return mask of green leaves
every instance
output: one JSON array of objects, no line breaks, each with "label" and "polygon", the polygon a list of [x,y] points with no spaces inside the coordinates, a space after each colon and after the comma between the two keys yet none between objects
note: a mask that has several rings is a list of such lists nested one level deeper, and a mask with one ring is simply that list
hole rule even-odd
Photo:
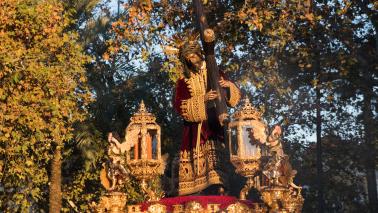
[{"label": "green leaves", "polygon": [[81,83],[86,78],[84,66],[88,59],[83,53],[77,41],[77,35],[66,30],[71,20],[65,13],[62,5],[59,1],[51,0],[44,1],[26,0],[22,1],[6,0],[0,3],[0,14],[4,14],[0,21],[0,54],[0,107],[1,111],[0,122],[0,158],[5,160],[2,169],[2,185],[7,193],[0,195],[2,200],[0,208],[11,212],[18,211],[23,211],[46,206],[46,190],[48,178],[47,167],[51,158],[52,144],[57,143],[63,144],[72,139],[72,125],[82,119],[85,115],[87,100],[87,90],[86,85]]}]

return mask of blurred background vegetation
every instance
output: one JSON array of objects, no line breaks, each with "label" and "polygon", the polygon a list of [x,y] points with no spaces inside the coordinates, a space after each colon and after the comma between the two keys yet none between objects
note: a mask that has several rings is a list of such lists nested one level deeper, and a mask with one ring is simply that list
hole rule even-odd
[{"label": "blurred background vegetation", "polygon": [[[58,212],[61,207],[64,212],[85,212],[92,201],[97,201],[105,191],[99,181],[99,173],[106,158],[106,133],[116,131],[122,136],[131,116],[142,99],[154,114],[162,128],[162,151],[169,154],[166,174],[169,179],[170,162],[177,152],[181,139],[181,120],[172,108],[172,98],[176,79],[181,76],[178,58],[164,53],[164,46],[177,44],[177,38],[187,36],[195,28],[190,0],[62,0],[2,0],[0,7],[0,210],[6,212]],[[295,182],[303,186],[304,212],[378,212],[376,167],[377,163],[378,119],[378,3],[373,0],[243,0],[208,0],[204,2],[209,24],[217,35],[216,56],[220,67],[264,113],[264,117],[269,124],[281,124],[283,128],[285,150],[298,173]],[[132,203],[143,199],[135,182],[131,181],[125,188]]]}]

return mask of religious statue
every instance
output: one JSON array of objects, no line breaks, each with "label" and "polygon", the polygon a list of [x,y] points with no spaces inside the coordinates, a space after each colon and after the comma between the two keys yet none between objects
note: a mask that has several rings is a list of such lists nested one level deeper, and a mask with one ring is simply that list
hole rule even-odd
[{"label": "religious statue", "polygon": [[180,49],[179,54],[180,60],[183,65],[183,76],[176,82],[176,90],[174,102],[174,107],[184,120],[183,139],[180,150],[179,169],[179,182],[178,191],[179,195],[191,194],[202,191],[212,185],[218,185],[227,187],[227,176],[223,169],[227,156],[225,152],[224,135],[223,128],[219,123],[216,114],[213,101],[220,95],[226,98],[228,107],[233,107],[238,104],[240,97],[240,92],[238,88],[235,84],[228,80],[224,74],[220,73],[219,84],[222,88],[223,95],[208,89],[207,72],[206,64],[198,41],[187,41]]},{"label": "religious statue", "polygon": [[[284,153],[282,145],[280,138],[282,134],[282,130],[279,125],[275,125],[269,136],[259,137],[259,142],[266,145],[268,149],[269,155],[270,155],[268,161],[264,166],[262,172],[268,179],[272,184],[277,185],[285,186],[290,188],[293,192],[296,191],[296,194],[300,194],[301,188],[293,183],[293,180],[297,172],[297,171],[293,169],[289,161],[289,157]],[[253,134],[252,132],[252,137],[256,138],[257,135],[255,131]],[[261,132],[263,128],[259,128],[261,133],[260,135],[265,135]],[[263,139],[266,138],[266,140]]]},{"label": "religious statue", "polygon": [[125,181],[127,181],[129,174],[129,170],[124,166],[126,165],[125,158],[125,152],[130,150],[130,144],[125,142],[121,144],[117,138],[118,134],[108,133],[108,139],[109,145],[107,153],[108,153],[109,160],[104,166],[106,174],[106,177],[101,176],[101,181],[105,188],[109,191],[119,190],[117,189],[122,186]]}]

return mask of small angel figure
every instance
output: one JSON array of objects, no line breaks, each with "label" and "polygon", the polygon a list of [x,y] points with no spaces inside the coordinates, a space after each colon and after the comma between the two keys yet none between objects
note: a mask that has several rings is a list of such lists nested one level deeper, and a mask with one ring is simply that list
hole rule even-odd
[{"label": "small angel figure", "polygon": [[279,183],[279,179],[281,175],[282,177],[282,173],[280,170],[281,163],[281,159],[278,157],[277,153],[273,151],[267,163],[263,168],[262,174],[263,173],[273,184],[277,185],[281,185]]},{"label": "small angel figure", "polygon": [[111,131],[108,135],[108,140],[109,144],[108,153],[109,157],[111,158],[113,163],[115,163],[118,161],[122,163],[125,163],[120,161],[124,161],[124,158],[120,158],[121,155],[130,150],[130,144],[126,142],[122,143],[121,144],[117,138],[118,138],[118,134],[113,135],[113,134]]},{"label": "small angel figure", "polygon": [[270,135],[268,136],[266,145],[267,145],[270,151],[270,152],[274,152],[276,153],[276,157],[281,158],[285,156],[284,152],[283,151],[282,144],[280,139],[282,134],[282,130],[280,126],[279,125],[275,125]]},{"label": "small angel figure", "polygon": [[128,178],[129,174],[129,170],[124,166],[126,162],[125,161],[125,157],[124,153],[129,150],[130,150],[130,146],[127,142],[121,143],[119,142],[117,134],[109,133],[108,136],[109,147],[108,150],[109,161],[106,167],[107,172],[106,174],[108,179],[110,179],[111,183],[110,188],[107,189],[110,191],[116,190],[117,187],[123,184],[126,179]]}]

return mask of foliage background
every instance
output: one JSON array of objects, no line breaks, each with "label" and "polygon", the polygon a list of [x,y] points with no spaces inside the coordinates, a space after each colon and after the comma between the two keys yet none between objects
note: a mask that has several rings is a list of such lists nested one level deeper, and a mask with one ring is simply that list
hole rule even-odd
[{"label": "foliage background", "polygon": [[[139,102],[143,99],[162,127],[163,152],[169,153],[165,182],[170,176],[170,162],[177,152],[180,141],[181,119],[173,111],[171,103],[176,79],[181,76],[178,58],[164,53],[164,46],[178,44],[178,38],[187,36],[194,28],[191,11],[191,2],[186,0],[136,1],[85,0],[43,1],[27,0],[23,1],[5,0],[0,3],[0,109],[0,169],[0,209],[10,210],[21,209],[46,210],[48,192],[49,164],[57,144],[63,146],[62,183],[64,211],[86,211],[90,201],[96,201],[104,191],[99,182],[99,172],[105,159],[106,132],[115,131],[122,135]],[[254,104],[263,110],[268,124],[280,123],[284,129],[285,150],[291,157],[292,165],[299,171],[295,182],[304,187],[305,212],[313,212],[319,208],[319,189],[323,188],[324,211],[329,212],[341,212],[368,211],[368,191],[372,189],[371,171],[376,172],[377,126],[378,48],[378,4],[374,1],[360,0],[298,1],[207,0],[205,6],[209,23],[217,35],[217,59],[221,69],[242,87],[243,94],[249,96]],[[142,199],[134,180],[126,189],[132,203]],[[319,173],[319,164],[323,173]]]}]

